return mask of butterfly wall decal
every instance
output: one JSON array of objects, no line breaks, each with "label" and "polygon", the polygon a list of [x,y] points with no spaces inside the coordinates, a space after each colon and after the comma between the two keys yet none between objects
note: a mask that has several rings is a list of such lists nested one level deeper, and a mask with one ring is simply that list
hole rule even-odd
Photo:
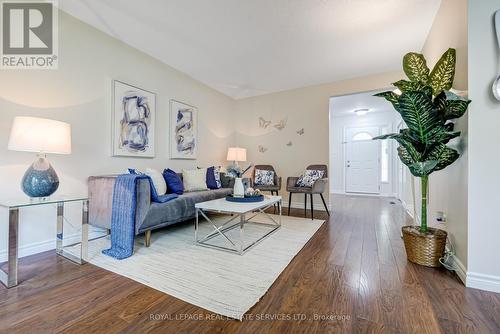
[{"label": "butterfly wall decal", "polygon": [[260,153],[265,153],[268,149],[261,145],[260,146],[259,144],[258,149]]},{"label": "butterfly wall decal", "polygon": [[283,119],[281,120],[273,126],[277,129],[281,131],[282,130],[286,127],[287,120],[285,119]]},{"label": "butterfly wall decal", "polygon": [[299,130],[295,132],[299,135],[303,135],[304,133],[304,128],[302,128]]},{"label": "butterfly wall decal", "polygon": [[264,117],[259,117],[259,127],[264,128],[264,129],[268,127],[271,123],[271,121],[268,121],[263,118]]}]

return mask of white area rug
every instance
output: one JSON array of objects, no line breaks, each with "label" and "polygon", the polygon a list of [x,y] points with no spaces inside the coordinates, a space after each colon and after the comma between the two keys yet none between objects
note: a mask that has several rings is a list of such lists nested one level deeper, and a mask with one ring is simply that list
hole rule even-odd
[{"label": "white area rug", "polygon": [[[152,232],[152,245],[148,248],[144,247],[142,236],[136,239],[134,255],[128,259],[117,260],[102,254],[101,250],[110,247],[110,240],[106,237],[89,242],[89,262],[95,265],[129,278],[209,311],[233,318],[240,319],[266,292],[281,273],[323,223],[324,221],[282,216],[282,227],[242,256],[214,249],[194,245],[194,226],[190,222]],[[245,229],[245,240],[256,238],[267,231],[265,226],[249,225]],[[204,235],[211,230],[211,226],[200,218],[200,236]],[[227,217],[221,216],[214,220],[225,220]],[[256,220],[265,222],[265,218],[261,216]],[[235,228],[232,233],[238,233],[239,229]],[[226,241],[218,240],[221,244]]]}]

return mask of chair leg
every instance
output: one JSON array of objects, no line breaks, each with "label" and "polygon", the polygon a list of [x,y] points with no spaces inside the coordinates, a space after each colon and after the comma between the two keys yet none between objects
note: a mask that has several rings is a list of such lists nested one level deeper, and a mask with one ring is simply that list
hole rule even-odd
[{"label": "chair leg", "polygon": [[292,197],[292,193],[290,191],[289,195],[288,208],[288,216],[290,216],[290,209]]},{"label": "chair leg", "polygon": [[151,230],[147,230],[145,233],[145,246],[148,247],[150,246],[151,242]]},{"label": "chair leg", "polygon": [[[278,205],[278,211],[279,211],[281,204],[279,201],[277,205]],[[278,191],[274,191],[276,192],[276,196],[280,196],[279,195]]]},{"label": "chair leg", "polygon": [[311,202],[310,206],[311,208],[311,219],[314,219],[313,203],[313,194],[310,194],[310,198]]},{"label": "chair leg", "polygon": [[307,216],[307,194],[303,194],[305,195],[304,204],[304,218],[308,217]]},{"label": "chair leg", "polygon": [[[273,204],[273,213],[276,213],[276,204]],[[274,191],[272,190],[270,192],[272,197],[273,195],[274,197]]]},{"label": "chair leg", "polygon": [[328,215],[329,217],[330,215],[330,214],[324,198],[323,195],[324,194],[320,194],[322,200],[325,208]]}]

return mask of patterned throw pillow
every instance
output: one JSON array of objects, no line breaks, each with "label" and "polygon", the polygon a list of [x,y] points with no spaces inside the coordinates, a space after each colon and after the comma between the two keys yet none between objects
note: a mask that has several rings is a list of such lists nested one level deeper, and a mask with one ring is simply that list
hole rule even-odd
[{"label": "patterned throw pillow", "polygon": [[219,167],[212,166],[207,169],[206,180],[207,187],[210,189],[218,189],[222,187],[222,185],[220,177],[220,172]]},{"label": "patterned throw pillow", "polygon": [[255,172],[255,185],[274,185],[274,171],[270,170],[264,170],[256,169]]},{"label": "patterned throw pillow", "polygon": [[312,187],[315,182],[319,179],[323,177],[324,173],[324,171],[318,170],[306,170],[299,178],[296,183],[297,188],[298,187]]}]

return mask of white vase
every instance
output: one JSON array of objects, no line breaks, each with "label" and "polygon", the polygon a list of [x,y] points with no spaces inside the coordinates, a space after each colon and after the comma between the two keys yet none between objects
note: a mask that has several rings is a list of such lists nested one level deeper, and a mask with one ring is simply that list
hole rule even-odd
[{"label": "white vase", "polygon": [[242,180],[242,178],[235,178],[234,186],[233,191],[233,196],[239,198],[243,198],[245,193],[244,186]]}]

